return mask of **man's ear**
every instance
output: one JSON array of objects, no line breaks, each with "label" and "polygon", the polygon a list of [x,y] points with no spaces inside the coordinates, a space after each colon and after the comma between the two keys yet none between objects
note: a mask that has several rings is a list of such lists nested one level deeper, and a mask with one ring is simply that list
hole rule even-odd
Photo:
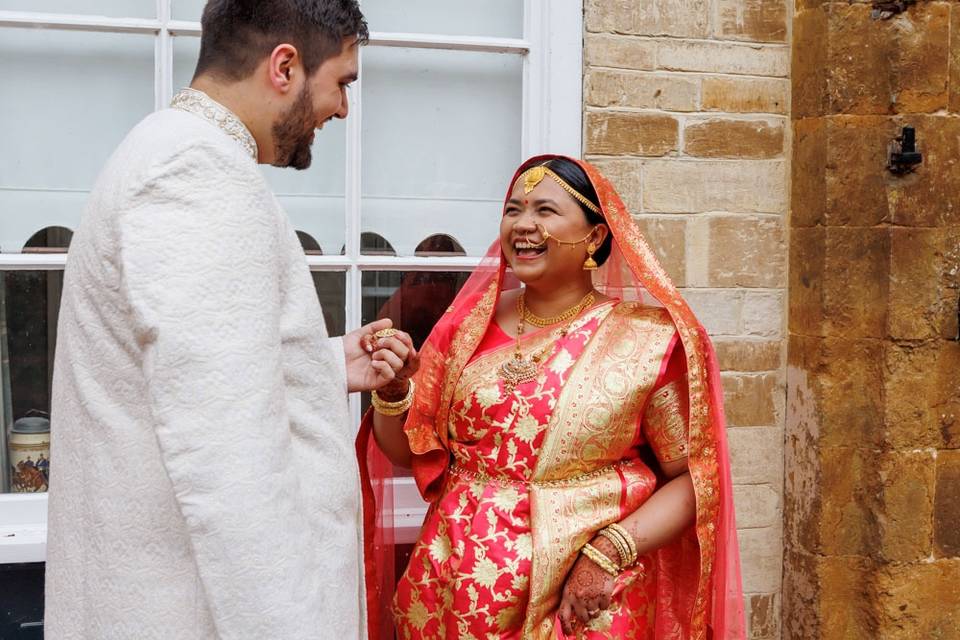
[{"label": "man's ear", "polygon": [[269,56],[267,63],[268,78],[271,86],[279,92],[286,94],[292,90],[296,73],[300,66],[300,58],[298,50],[293,45],[284,43],[276,46]]}]

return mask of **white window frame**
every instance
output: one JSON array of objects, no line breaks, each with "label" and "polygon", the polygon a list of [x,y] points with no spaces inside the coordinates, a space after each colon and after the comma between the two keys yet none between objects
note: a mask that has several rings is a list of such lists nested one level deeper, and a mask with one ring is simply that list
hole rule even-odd
[{"label": "white window frame", "polygon": [[[517,54],[523,56],[521,157],[550,152],[580,157],[582,121],[582,31],[583,5],[581,0],[523,0],[523,38],[480,37],[388,32],[371,32],[369,46],[416,48]],[[345,273],[346,331],[361,326],[361,274],[370,271],[469,271],[479,263],[480,257],[400,257],[363,255],[360,251],[362,72],[351,94],[351,115],[346,119],[345,255],[307,256],[312,271]],[[173,95],[173,37],[200,36],[200,22],[171,20],[171,0],[157,0],[157,19],[147,19],[10,11],[0,11],[0,27],[41,28],[106,33],[135,33],[155,36],[155,109],[166,108]],[[0,563],[40,562],[45,561],[47,494],[0,494]],[[426,512],[411,478],[400,478],[395,483],[394,517],[397,543],[413,542]],[[0,254],[0,271],[24,270],[59,271],[65,268],[67,254]],[[360,421],[359,393],[350,397],[352,419]]]}]

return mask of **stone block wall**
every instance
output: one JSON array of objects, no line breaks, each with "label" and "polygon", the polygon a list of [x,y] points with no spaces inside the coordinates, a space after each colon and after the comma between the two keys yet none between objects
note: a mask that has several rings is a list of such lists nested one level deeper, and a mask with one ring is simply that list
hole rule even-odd
[{"label": "stone block wall", "polygon": [[585,0],[584,153],[613,180],[669,272],[712,335],[719,354],[725,386],[750,636],[754,640],[780,638],[786,298],[788,245],[787,240],[790,155],[790,49],[788,43],[791,9],[786,0]]},{"label": "stone block wall", "polygon": [[[784,639],[960,639],[960,398],[960,344],[957,340],[960,269],[960,3],[923,0],[886,20],[873,12],[870,4],[797,0],[792,47],[793,143],[790,255],[785,518]],[[906,124],[915,127],[924,162],[913,174],[898,177],[886,170],[888,146]]]}]

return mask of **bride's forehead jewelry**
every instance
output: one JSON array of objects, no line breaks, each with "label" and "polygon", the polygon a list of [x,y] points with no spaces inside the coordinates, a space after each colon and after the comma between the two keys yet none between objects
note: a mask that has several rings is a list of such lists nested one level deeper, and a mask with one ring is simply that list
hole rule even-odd
[{"label": "bride's forehead jewelry", "polygon": [[593,203],[587,198],[576,190],[551,169],[544,165],[538,165],[528,169],[517,179],[523,181],[524,189],[524,194],[528,194],[542,181],[545,176],[549,176],[573,197],[593,212],[602,215],[602,213],[598,206]]}]

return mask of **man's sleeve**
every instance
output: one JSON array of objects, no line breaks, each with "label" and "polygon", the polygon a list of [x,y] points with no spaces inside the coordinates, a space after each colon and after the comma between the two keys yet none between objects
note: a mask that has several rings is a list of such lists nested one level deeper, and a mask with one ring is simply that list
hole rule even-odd
[{"label": "man's sleeve", "polygon": [[344,343],[344,338],[340,336],[328,338],[330,347],[338,367],[335,379],[342,381],[342,390],[344,394],[348,393],[348,387]]},{"label": "man's sleeve", "polygon": [[297,463],[291,448],[281,357],[279,308],[281,249],[276,208],[256,169],[227,153],[195,147],[155,169],[154,177],[130,199],[134,204],[119,221],[123,280],[142,345],[146,380],[160,451],[189,535],[202,586],[220,638],[316,637],[320,603],[315,558],[317,541],[311,538],[302,504]]}]

